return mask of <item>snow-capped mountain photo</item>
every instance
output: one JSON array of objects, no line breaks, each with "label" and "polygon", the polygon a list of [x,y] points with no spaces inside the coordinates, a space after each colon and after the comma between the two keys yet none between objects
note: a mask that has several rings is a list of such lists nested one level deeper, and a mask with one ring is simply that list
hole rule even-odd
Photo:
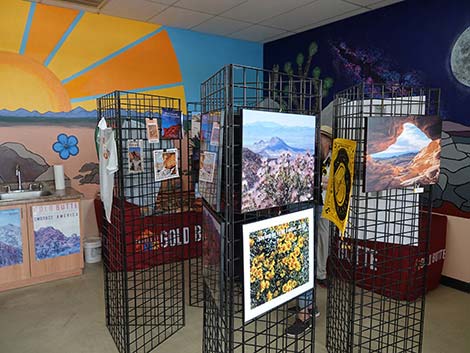
[{"label": "snow-capped mountain photo", "polygon": [[21,218],[20,209],[6,209],[0,211],[0,267],[10,266],[20,264],[23,262],[22,247]]},{"label": "snow-capped mountain photo", "polygon": [[67,236],[61,231],[53,227],[43,227],[35,231],[34,230],[36,259],[40,260],[79,253],[80,251],[80,237],[76,233]]},{"label": "snow-capped mountain photo", "polygon": [[80,253],[80,230],[79,203],[75,202],[67,202],[59,205],[35,206],[32,207],[35,255],[37,261]]}]

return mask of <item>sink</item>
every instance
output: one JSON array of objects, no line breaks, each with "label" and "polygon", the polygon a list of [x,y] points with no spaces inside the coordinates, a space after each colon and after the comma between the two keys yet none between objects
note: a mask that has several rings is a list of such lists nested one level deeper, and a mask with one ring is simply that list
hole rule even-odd
[{"label": "sink", "polygon": [[51,195],[51,192],[46,190],[16,190],[6,193],[0,193],[0,200],[14,200],[33,199],[45,196]]}]

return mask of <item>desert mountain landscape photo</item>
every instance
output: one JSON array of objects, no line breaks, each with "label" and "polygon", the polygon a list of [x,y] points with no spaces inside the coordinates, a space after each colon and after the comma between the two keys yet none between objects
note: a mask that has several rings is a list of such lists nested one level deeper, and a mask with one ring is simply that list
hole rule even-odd
[{"label": "desert mountain landscape photo", "polygon": [[365,192],[369,192],[418,185],[427,185],[437,183],[439,175],[440,165],[441,139],[442,123],[440,118],[436,116],[407,116],[403,117],[368,117],[367,124],[366,159],[365,166]]},{"label": "desert mountain landscape photo", "polygon": [[311,200],[313,196],[315,132],[315,117],[292,114],[276,113],[259,111],[243,110],[243,131],[242,170],[242,212],[247,212]]}]

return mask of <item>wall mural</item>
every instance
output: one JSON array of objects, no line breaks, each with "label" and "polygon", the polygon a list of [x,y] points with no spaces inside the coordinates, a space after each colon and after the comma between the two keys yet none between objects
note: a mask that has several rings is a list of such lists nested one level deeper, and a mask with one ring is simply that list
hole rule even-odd
[{"label": "wall mural", "polygon": [[[295,65],[294,67],[291,61],[285,62],[283,66],[283,71],[290,76],[294,75],[302,77],[302,78],[313,77],[317,79],[321,79],[323,81],[322,90],[322,95],[327,96],[330,90],[333,86],[334,82],[333,78],[329,77],[330,76],[323,77],[321,68],[319,66],[315,65],[314,58],[318,51],[318,45],[314,40],[308,45],[307,56],[306,60],[303,52],[299,52],[296,57],[295,61]],[[272,66],[273,72],[279,72],[280,66],[276,64]],[[290,88],[286,86],[285,89],[287,90]]]},{"label": "wall mural", "polygon": [[[25,182],[53,180],[52,165],[63,164],[66,176],[73,187],[84,193],[86,198],[93,198],[98,190],[98,164],[94,141],[94,130],[97,118],[96,109],[96,98],[111,91],[120,90],[161,95],[179,98],[184,112],[186,107],[185,97],[198,98],[200,82],[225,64],[233,61],[253,66],[262,66],[262,46],[258,44],[212,36],[114,17],[18,0],[3,0],[0,15],[0,93],[2,97],[0,104],[0,182],[7,182],[16,187],[15,166],[19,163]],[[207,58],[207,50],[210,46],[215,58],[205,62],[201,58]],[[195,61],[201,66],[196,71],[206,77],[193,76]]]},{"label": "wall mural", "polygon": [[[0,109],[0,145],[2,168],[0,178],[2,182],[16,183],[15,166],[19,164],[25,181],[41,181],[53,179],[52,165],[63,164],[67,176],[74,187],[91,199],[98,189],[98,164],[93,140],[96,121],[96,97],[116,89],[170,95],[184,100],[184,89],[178,62],[168,34],[163,27],[156,25],[50,6],[14,0],[8,0],[2,7],[0,18],[0,69],[2,73],[0,88],[3,97]],[[139,62],[139,70],[135,69],[135,62]]]},{"label": "wall mural", "polygon": [[[470,218],[470,120],[468,106],[470,98],[470,18],[466,14],[470,13],[470,3],[453,0],[447,1],[444,8],[441,0],[410,0],[361,15],[266,44],[264,49],[265,67],[275,69],[295,60],[304,49],[305,42],[314,40],[320,49],[315,57],[315,64],[333,77],[334,83],[328,91],[324,91],[324,106],[331,102],[335,93],[361,82],[372,83],[401,84],[413,87],[441,88],[441,114],[443,121],[443,131],[441,139],[441,171],[438,183],[434,189],[434,206],[437,212],[463,217]],[[435,18],[439,18],[443,25],[435,26]],[[423,16],[416,16],[417,12]]]}]

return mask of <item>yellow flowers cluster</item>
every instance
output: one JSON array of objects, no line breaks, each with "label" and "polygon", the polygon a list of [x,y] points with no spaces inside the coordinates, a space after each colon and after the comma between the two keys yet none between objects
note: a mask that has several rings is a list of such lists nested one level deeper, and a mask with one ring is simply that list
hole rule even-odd
[{"label": "yellow flowers cluster", "polygon": [[282,292],[285,293],[289,292],[297,286],[297,281],[293,280],[290,280],[282,286]]},{"label": "yellow flowers cluster", "polygon": [[250,269],[251,301],[252,307],[258,306],[294,289],[308,280],[308,262],[305,261],[308,253],[308,233],[307,220],[300,220],[268,228],[251,233],[249,241],[250,253]]}]

